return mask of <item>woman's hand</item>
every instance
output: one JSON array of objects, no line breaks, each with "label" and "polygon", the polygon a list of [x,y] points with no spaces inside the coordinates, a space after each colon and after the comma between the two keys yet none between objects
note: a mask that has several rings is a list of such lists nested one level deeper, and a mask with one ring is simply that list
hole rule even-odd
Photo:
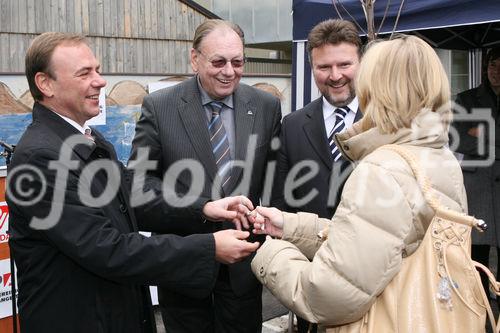
[{"label": "woman's hand", "polygon": [[278,238],[282,238],[283,234],[283,229],[284,221],[282,212],[276,208],[270,208],[258,206],[255,210],[247,212],[246,214],[250,223],[252,223],[254,227],[253,232],[255,234],[266,234]]},{"label": "woman's hand", "polygon": [[251,201],[247,197],[239,195],[241,196],[227,197],[213,201],[209,201],[204,205],[202,213],[208,219],[215,222],[224,221],[232,221],[238,230],[242,230],[242,227],[249,230],[249,224],[247,218],[248,212],[252,210],[254,207]]}]

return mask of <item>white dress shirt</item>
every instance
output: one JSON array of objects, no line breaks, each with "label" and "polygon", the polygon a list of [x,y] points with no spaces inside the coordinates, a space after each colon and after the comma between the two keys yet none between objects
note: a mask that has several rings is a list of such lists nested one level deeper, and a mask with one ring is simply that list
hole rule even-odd
[{"label": "white dress shirt", "polygon": [[80,126],[78,123],[71,119],[56,112],[52,111],[53,112],[59,116],[68,123],[79,131],[80,133],[85,134],[85,131],[90,128],[89,126],[85,124],[84,127]]},{"label": "white dress shirt", "polygon": [[[326,135],[328,138],[335,124],[335,119],[334,110],[338,108],[332,105],[323,97],[323,115],[325,123]],[[348,128],[351,127],[354,122],[355,117],[358,110],[359,104],[356,96],[347,106],[351,110],[345,115],[344,122],[345,126],[343,131]]]}]

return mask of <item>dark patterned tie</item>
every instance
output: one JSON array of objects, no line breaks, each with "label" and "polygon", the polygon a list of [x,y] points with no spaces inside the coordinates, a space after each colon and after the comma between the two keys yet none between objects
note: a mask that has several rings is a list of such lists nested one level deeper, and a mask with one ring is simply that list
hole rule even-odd
[{"label": "dark patterned tie", "polygon": [[341,132],[344,129],[345,125],[344,121],[345,117],[349,111],[349,107],[345,107],[341,108],[334,109],[334,114],[336,118],[334,127],[330,133],[328,140],[334,162],[341,158],[341,153],[335,143],[334,139],[334,135]]},{"label": "dark patterned tie", "polygon": [[223,104],[219,102],[213,101],[210,104],[212,112],[212,116],[208,127],[210,135],[210,139],[214,156],[218,170],[218,174],[221,180],[221,187],[227,195],[227,190],[225,187],[231,177],[230,169],[231,159],[229,143],[227,136],[220,114]]}]

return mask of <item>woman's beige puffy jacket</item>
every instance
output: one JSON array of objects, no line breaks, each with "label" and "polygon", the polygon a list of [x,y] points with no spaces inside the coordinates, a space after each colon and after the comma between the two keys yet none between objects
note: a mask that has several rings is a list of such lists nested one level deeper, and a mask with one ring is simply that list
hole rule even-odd
[{"label": "woman's beige puffy jacket", "polygon": [[[416,158],[432,183],[437,197],[443,205],[458,211],[467,212],[466,199],[461,170],[457,161],[446,145],[448,141],[447,125],[442,123],[440,115],[430,111],[423,111],[412,123],[411,128],[404,128],[393,134],[383,135],[375,128],[357,134],[357,125],[336,137],[345,157],[359,162],[345,185],[339,206],[332,220],[322,219],[311,213],[284,214],[284,240],[268,240],[260,248],[252,262],[252,269],[259,280],[292,311],[311,322],[332,325],[339,325],[358,320],[366,313],[373,302],[399,270],[403,257],[411,254],[417,248],[434,213],[426,203],[408,164],[397,153],[379,147],[388,144],[398,144],[409,150]],[[323,241],[316,235],[329,224],[328,239]]]}]

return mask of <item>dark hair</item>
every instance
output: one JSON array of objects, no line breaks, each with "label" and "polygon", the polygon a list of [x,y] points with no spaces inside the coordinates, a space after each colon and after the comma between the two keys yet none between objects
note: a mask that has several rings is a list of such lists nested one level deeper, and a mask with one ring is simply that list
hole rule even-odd
[{"label": "dark hair", "polygon": [[210,33],[216,29],[220,27],[226,27],[234,31],[240,38],[244,47],[245,44],[244,39],[244,33],[242,29],[236,24],[229,21],[218,19],[208,19],[202,23],[196,28],[192,46],[194,50],[199,50],[200,45],[204,38]]},{"label": "dark hair", "polygon": [[330,19],[319,23],[311,30],[308,36],[307,50],[308,52],[310,62],[311,60],[312,49],[328,44],[336,45],[343,42],[351,44],[357,47],[359,57],[361,57],[362,51],[362,43],[357,28],[352,22],[344,20],[334,19]]},{"label": "dark hair", "polygon": [[496,60],[500,57],[500,46],[496,47],[489,50],[485,58],[484,59],[482,70],[482,82],[486,84],[488,86],[490,86],[490,84],[487,73],[487,69],[490,62]]},{"label": "dark hair", "polygon": [[47,32],[40,35],[33,40],[27,51],[25,59],[25,73],[31,94],[36,102],[43,99],[43,95],[36,85],[35,80],[35,75],[39,72],[46,73],[50,77],[55,79],[55,75],[51,67],[51,63],[52,55],[56,47],[62,44],[74,45],[83,43],[88,45],[87,39],[82,35],[70,33],[54,32]]},{"label": "dark hair", "polygon": [[500,58],[500,45],[499,47],[491,48],[487,54],[486,58],[486,62],[489,63],[489,62],[497,59]]}]

